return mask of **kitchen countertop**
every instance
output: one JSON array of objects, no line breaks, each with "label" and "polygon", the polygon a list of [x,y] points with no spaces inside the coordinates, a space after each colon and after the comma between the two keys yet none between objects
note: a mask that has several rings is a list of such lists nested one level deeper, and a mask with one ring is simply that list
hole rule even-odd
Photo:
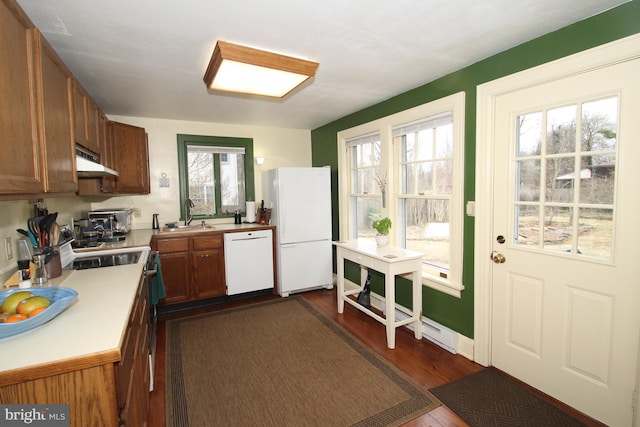
[{"label": "kitchen countertop", "polygon": [[120,347],[143,269],[143,264],[131,264],[99,269],[99,275],[94,269],[70,271],[64,271],[62,276],[50,280],[51,284],[75,289],[78,293],[78,297],[73,304],[51,321],[33,330],[21,335],[0,340],[2,351],[0,359],[0,386],[74,370],[79,368],[99,365],[120,361]]},{"label": "kitchen countertop", "polygon": [[200,224],[191,224],[192,229],[176,229],[175,231],[151,230],[153,237],[160,237],[183,236],[187,235],[194,236],[205,233],[219,233],[236,232],[256,230],[275,229],[275,225],[269,225],[253,223],[244,223],[240,224],[224,223],[206,224],[212,228],[201,229],[197,226]]},{"label": "kitchen countertop", "polygon": [[[71,288],[78,292],[78,297],[72,305],[51,321],[25,334],[0,340],[2,351],[0,358],[0,387],[28,380],[99,365],[120,361],[120,347],[143,269],[142,263],[96,269],[76,270],[65,270],[62,275],[49,281],[52,285]],[[203,231],[183,230],[172,232],[148,229],[131,230],[123,241],[106,243],[100,250],[144,246],[149,246],[153,237],[190,236],[205,233],[235,232],[276,228],[272,225],[250,224],[226,224],[212,224],[212,228]]]}]

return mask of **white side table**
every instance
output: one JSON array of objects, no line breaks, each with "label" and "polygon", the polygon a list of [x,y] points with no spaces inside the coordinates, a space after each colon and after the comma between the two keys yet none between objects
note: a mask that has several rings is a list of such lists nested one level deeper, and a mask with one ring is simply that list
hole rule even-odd
[{"label": "white side table", "polygon": [[[359,239],[345,242],[333,242],[337,249],[337,295],[338,313],[343,314],[345,301],[382,323],[386,325],[387,343],[389,349],[395,348],[395,328],[413,323],[416,340],[422,339],[422,294],[421,263],[422,253],[391,246],[378,247],[375,242]],[[363,306],[348,296],[360,293],[366,279],[368,267],[385,274],[385,318]],[[395,275],[412,273],[412,311],[404,307],[395,303]],[[361,279],[360,288],[353,290],[345,290],[344,283],[344,259],[360,264],[361,270]],[[410,317],[399,321],[395,320],[395,309],[405,312]]]}]

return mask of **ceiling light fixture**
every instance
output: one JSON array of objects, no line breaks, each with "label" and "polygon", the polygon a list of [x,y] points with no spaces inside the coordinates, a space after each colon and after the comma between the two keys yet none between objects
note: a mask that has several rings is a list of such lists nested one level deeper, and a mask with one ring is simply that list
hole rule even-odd
[{"label": "ceiling light fixture", "polygon": [[314,62],[218,40],[204,77],[204,81],[208,89],[266,96],[278,98],[282,98],[305,81],[314,76],[319,64]]}]

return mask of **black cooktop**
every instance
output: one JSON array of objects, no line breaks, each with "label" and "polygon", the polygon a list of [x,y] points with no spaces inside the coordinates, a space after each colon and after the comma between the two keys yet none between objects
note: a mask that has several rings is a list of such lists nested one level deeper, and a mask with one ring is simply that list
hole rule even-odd
[{"label": "black cooktop", "polygon": [[107,255],[85,256],[81,258],[76,258],[73,263],[72,268],[78,270],[96,268],[114,266],[138,263],[141,253],[140,251],[139,251]]}]

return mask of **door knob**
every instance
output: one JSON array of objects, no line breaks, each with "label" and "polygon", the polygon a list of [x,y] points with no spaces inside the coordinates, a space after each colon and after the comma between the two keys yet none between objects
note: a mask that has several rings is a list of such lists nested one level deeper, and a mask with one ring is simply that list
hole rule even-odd
[{"label": "door knob", "polygon": [[506,258],[503,254],[494,251],[491,255],[491,259],[492,259],[494,263],[499,264],[505,263],[506,262]]}]

